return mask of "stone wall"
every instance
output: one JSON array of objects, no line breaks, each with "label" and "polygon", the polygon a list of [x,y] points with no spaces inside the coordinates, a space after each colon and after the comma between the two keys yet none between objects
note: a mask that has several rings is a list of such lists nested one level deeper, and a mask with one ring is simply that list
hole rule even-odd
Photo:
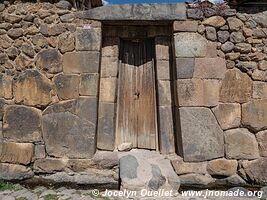
[{"label": "stone wall", "polygon": [[[73,182],[81,184],[115,187],[119,185],[118,165],[119,161],[117,153],[114,149],[115,136],[116,86],[118,73],[117,64],[118,38],[109,38],[108,34],[103,32],[100,22],[92,20],[79,18],[79,13],[62,0],[59,4],[39,3],[35,4],[25,3],[9,5],[0,13],[0,62],[1,66],[0,83],[0,179],[11,180],[22,180],[35,177],[40,181],[51,180],[58,182]],[[197,186],[265,184],[267,180],[266,167],[267,131],[267,24],[266,13],[248,14],[237,13],[232,9],[225,9],[219,14],[212,9],[202,10],[195,8],[187,8],[187,20],[173,22],[173,44],[160,39],[161,30],[156,28],[150,33],[156,37],[156,51],[168,53],[161,58],[161,53],[156,55],[157,63],[157,88],[158,98],[167,99],[167,103],[158,103],[161,131],[166,137],[163,153],[172,153],[176,147],[180,156],[169,157],[175,170],[184,186],[192,185]],[[100,132],[106,134],[106,138],[101,136]],[[175,61],[172,67],[173,56]],[[176,124],[171,123],[176,120]]]},{"label": "stone wall", "polygon": [[266,97],[267,87],[267,37],[266,12],[251,14],[242,13],[230,8],[223,8],[219,13],[216,9],[188,7],[187,12],[188,21],[174,21],[174,33],[177,79],[177,89],[181,127],[181,133],[183,161],[179,160],[173,161],[174,168],[180,176],[181,184],[188,185],[195,183],[202,186],[218,184],[243,185],[250,183],[262,184],[267,182],[267,174],[261,170],[267,166],[266,152],[267,136],[266,128],[267,124],[267,101]]}]

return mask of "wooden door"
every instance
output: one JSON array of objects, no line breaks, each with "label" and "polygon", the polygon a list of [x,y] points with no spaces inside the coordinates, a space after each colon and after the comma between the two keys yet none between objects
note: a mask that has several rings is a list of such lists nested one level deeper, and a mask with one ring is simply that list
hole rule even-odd
[{"label": "wooden door", "polygon": [[154,45],[152,39],[141,39],[139,40],[124,40],[121,42],[120,55],[119,82],[117,112],[116,141],[117,145],[126,142],[131,142],[135,148],[157,149],[157,128],[155,84],[154,63]]}]

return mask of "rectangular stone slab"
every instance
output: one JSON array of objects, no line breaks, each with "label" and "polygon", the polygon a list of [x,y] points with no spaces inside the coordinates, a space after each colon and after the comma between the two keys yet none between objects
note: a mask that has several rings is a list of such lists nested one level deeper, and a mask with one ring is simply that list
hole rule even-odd
[{"label": "rectangular stone slab", "polygon": [[99,20],[131,20],[129,21],[138,20],[154,20],[152,21],[159,20],[186,20],[186,5],[183,3],[178,3],[176,4],[127,4],[107,6],[100,7],[78,13],[78,17],[81,18]]}]

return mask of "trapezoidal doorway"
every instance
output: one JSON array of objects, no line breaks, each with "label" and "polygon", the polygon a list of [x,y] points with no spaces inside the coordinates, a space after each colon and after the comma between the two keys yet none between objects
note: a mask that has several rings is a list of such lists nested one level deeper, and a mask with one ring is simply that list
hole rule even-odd
[{"label": "trapezoidal doorway", "polygon": [[148,38],[144,39],[134,39],[130,40],[122,39],[120,43],[119,62],[118,98],[117,103],[116,138],[116,144],[118,145],[122,143],[128,142],[132,143],[133,147],[137,148],[154,149],[158,149],[158,145],[156,101],[155,80],[154,64],[155,52],[154,40]]}]

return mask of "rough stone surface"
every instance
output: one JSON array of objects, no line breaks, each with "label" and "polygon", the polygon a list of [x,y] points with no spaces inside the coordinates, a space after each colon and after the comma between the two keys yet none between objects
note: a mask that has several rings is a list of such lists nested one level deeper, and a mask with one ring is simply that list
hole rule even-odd
[{"label": "rough stone surface", "polygon": [[230,30],[233,31],[237,31],[241,29],[244,24],[243,23],[241,20],[235,17],[229,17],[228,19],[227,17],[227,22]]},{"label": "rough stone surface", "polygon": [[217,107],[213,108],[213,111],[216,118],[219,124],[223,130],[231,129],[232,128],[236,128],[240,126],[241,120],[241,108],[240,104],[229,103],[225,103],[223,104],[219,104]]},{"label": "rough stone surface", "polygon": [[84,74],[80,76],[82,77],[81,78],[79,88],[79,94],[83,96],[97,96],[98,90],[99,75],[97,74]]},{"label": "rough stone surface", "polygon": [[178,3],[176,4],[132,4],[116,5],[100,7],[93,9],[80,13],[81,18],[100,20],[156,20],[186,20],[186,5],[182,3]]},{"label": "rough stone surface", "polygon": [[77,75],[69,75],[59,74],[54,77],[54,81],[53,79],[55,85],[57,94],[60,99],[63,100],[71,99],[76,98],[79,96],[79,91],[80,77]]},{"label": "rough stone surface", "polygon": [[235,160],[220,159],[216,159],[216,160],[209,161],[207,165],[207,171],[208,171],[210,175],[228,176],[230,176],[235,175],[237,171],[238,162]]},{"label": "rough stone surface", "polygon": [[193,78],[194,69],[195,63],[195,59],[193,58],[176,58],[176,67],[177,79],[188,79]]},{"label": "rough stone surface", "polygon": [[216,79],[223,79],[225,75],[226,71],[226,64],[224,59],[220,58],[196,58],[195,61],[194,77],[197,78]]},{"label": "rough stone surface", "polygon": [[174,32],[181,32],[179,31],[186,32],[197,32],[198,27],[198,23],[195,21],[175,21],[173,25]]},{"label": "rough stone surface", "polygon": [[196,33],[176,33],[175,36],[175,45],[176,57],[200,57],[205,57],[207,50],[207,40],[203,37],[200,35]]},{"label": "rough stone surface", "polygon": [[44,70],[50,73],[58,73],[62,71],[62,58],[58,50],[54,49],[47,49],[38,53],[36,62],[36,66],[40,69]]},{"label": "rough stone surface", "polygon": [[177,80],[177,87],[178,101],[180,106],[214,106],[218,105],[219,101],[219,97],[220,83],[218,80],[214,80],[188,79],[179,79],[181,80]]},{"label": "rough stone surface", "polygon": [[217,32],[219,42],[223,43],[227,42],[228,38],[229,40],[230,35],[228,31],[218,31],[218,34]]},{"label": "rough stone surface", "polygon": [[255,99],[267,99],[267,83],[265,82],[258,81],[254,81],[253,84],[253,92],[252,97]]},{"label": "rough stone surface", "polygon": [[100,50],[101,38],[101,29],[97,28],[93,28],[89,29],[78,29],[76,35],[76,50],[87,51],[98,51]]},{"label": "rough stone surface", "polygon": [[85,51],[87,52],[73,52],[65,53],[63,57],[63,72],[67,74],[72,74],[72,73],[76,74],[83,73],[98,73],[99,69],[99,52],[89,51]]},{"label": "rough stone surface", "polygon": [[19,105],[16,105],[12,106],[8,106],[5,108],[5,112],[3,120],[3,134],[4,138],[5,138],[20,142],[36,142],[42,140],[41,133],[41,111],[35,108],[28,107]]},{"label": "rough stone surface", "polygon": [[197,162],[199,163],[191,162],[185,162],[182,160],[172,160],[172,164],[174,168],[176,173],[179,175],[195,173],[196,174],[203,174],[203,175],[208,173],[207,170],[207,162]]},{"label": "rough stone surface", "polygon": [[244,128],[237,128],[239,129],[234,129],[226,131],[225,132],[225,146],[226,158],[231,159],[241,159],[246,160],[255,159],[259,157],[259,153],[258,144],[254,135],[246,129]]},{"label": "rough stone surface", "polygon": [[205,20],[203,22],[204,25],[212,26],[218,28],[223,26],[223,24],[224,26],[226,22],[224,18],[220,16],[213,16],[209,18],[208,18]]},{"label": "rough stone surface", "polygon": [[223,52],[227,53],[232,51],[234,48],[234,44],[231,42],[227,41],[226,43],[222,44],[221,48]]},{"label": "rough stone surface", "polygon": [[72,34],[68,33],[64,33],[60,35],[58,39],[59,40],[58,47],[61,53],[70,52],[74,50],[75,48],[75,38]]},{"label": "rough stone surface", "polygon": [[245,41],[245,38],[242,32],[232,32],[230,35],[230,41],[234,43],[241,43]]},{"label": "rough stone surface", "polygon": [[100,93],[99,100],[102,102],[115,102],[116,98],[116,90],[117,78],[102,78],[100,82]]},{"label": "rough stone surface", "polygon": [[146,150],[132,150],[129,152],[123,152],[119,154],[120,160],[120,169],[121,185],[121,189],[137,190],[138,191],[144,188],[153,190],[164,189],[170,188],[174,190],[178,190],[180,186],[180,182],[179,178],[172,168],[170,161],[166,159],[161,155],[157,152],[150,151]]},{"label": "rough stone surface", "polygon": [[220,93],[220,101],[226,103],[235,103],[235,102],[239,103],[243,103],[248,102],[252,95],[252,81],[248,75],[239,71],[238,69],[231,69],[233,70],[228,70],[225,75],[225,78],[223,79],[221,88]]},{"label": "rough stone surface", "polygon": [[249,127],[254,130],[258,131],[267,128],[267,100],[254,100],[256,101],[251,101],[242,105],[242,124]]},{"label": "rough stone surface", "polygon": [[[207,108],[184,108],[179,108],[180,114],[181,122],[181,129],[183,141],[183,153],[185,161],[203,161],[212,159],[220,157],[224,155],[224,145],[223,133],[216,120],[212,112]],[[201,143],[198,141],[202,141]]]},{"label": "rough stone surface", "polygon": [[66,161],[58,159],[50,158],[47,158],[43,159],[39,159],[34,162],[33,168],[35,172],[42,173],[54,173],[58,171],[64,171],[64,169],[66,165]]},{"label": "rough stone surface", "polygon": [[267,157],[267,131],[260,131],[262,132],[258,132],[256,135],[257,140],[259,145],[260,155],[264,157]]},{"label": "rough stone surface", "polygon": [[179,177],[181,181],[181,185],[186,186],[190,186],[194,185],[196,187],[207,187],[209,185],[213,184],[215,181],[210,175],[206,174],[207,175],[195,174],[187,174],[179,176]]},{"label": "rough stone surface", "polygon": [[5,180],[21,180],[33,177],[34,173],[31,170],[31,169],[21,165],[10,164],[4,163],[0,163],[0,179]]},{"label": "rough stone surface", "polygon": [[208,40],[215,41],[217,39],[216,30],[214,27],[209,26],[207,27],[206,28],[206,37]]},{"label": "rough stone surface", "polygon": [[244,168],[247,175],[253,182],[260,184],[266,184],[267,180],[267,171],[265,170],[267,165],[267,159],[265,158],[261,158],[253,161],[250,161],[245,164],[244,163]]},{"label": "rough stone surface", "polygon": [[25,165],[30,163],[32,159],[34,150],[33,148],[33,144],[29,143],[20,143],[4,142],[0,142],[0,161],[3,162],[18,164],[25,164]]},{"label": "rough stone surface", "polygon": [[92,157],[95,152],[95,142],[96,120],[96,99],[83,97],[76,100],[68,101],[56,104],[50,106],[45,110],[43,114],[42,127],[44,140],[46,144],[46,150],[49,155],[57,157],[62,157],[66,156],[70,158],[88,158]]},{"label": "rough stone surface", "polygon": [[13,88],[14,92],[15,100],[18,103],[22,103],[26,105],[39,107],[48,105],[51,101],[51,96],[50,92],[52,88],[51,89],[51,84],[49,79],[36,70],[27,70],[21,73],[20,73],[18,77],[14,80],[14,84]]}]

